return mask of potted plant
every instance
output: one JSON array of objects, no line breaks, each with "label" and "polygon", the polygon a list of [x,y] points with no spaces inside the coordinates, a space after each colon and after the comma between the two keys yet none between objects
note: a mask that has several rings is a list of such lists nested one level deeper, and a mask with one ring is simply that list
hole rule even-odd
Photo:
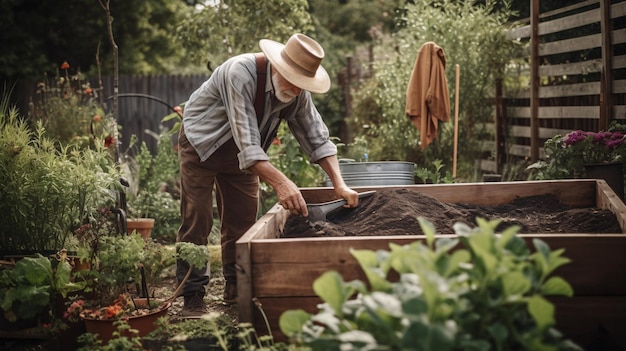
[{"label": "potted plant", "polygon": [[295,342],[315,350],[372,349],[456,350],[536,350],[541,349],[582,350],[555,330],[554,307],[547,296],[573,296],[573,289],[564,279],[552,275],[555,269],[570,261],[562,256],[563,250],[552,250],[541,240],[533,239],[534,251],[530,249],[522,238],[517,236],[520,227],[512,226],[496,235],[495,230],[500,220],[488,221],[478,218],[478,227],[473,229],[462,223],[455,224],[456,237],[435,237],[435,227],[421,217],[419,223],[426,236],[426,242],[417,241],[408,245],[390,244],[390,251],[351,250],[368,279],[367,284],[359,280],[345,282],[339,273],[330,270],[315,280],[313,289],[324,302],[315,316],[302,310],[289,310],[282,314],[280,320],[281,330]]},{"label": "potted plant", "polygon": [[594,132],[578,130],[570,132],[564,136],[560,135],[555,136],[544,143],[544,149],[546,156],[546,160],[535,163],[527,168],[536,171],[537,179],[589,178],[606,180],[620,198],[624,199],[624,160],[626,156],[626,134],[622,131],[623,127],[614,123],[607,132]]},{"label": "potted plant", "polygon": [[[163,270],[173,265],[178,257],[189,261],[193,265],[204,265],[208,260],[208,248],[191,244],[181,246],[175,250],[169,250],[153,240],[146,240],[137,233],[116,233],[110,221],[102,219],[94,226],[85,226],[85,231],[76,233],[82,243],[78,251],[81,257],[91,261],[91,270],[77,273],[83,277],[90,277],[93,284],[88,287],[91,291],[91,298],[79,297],[68,306],[66,316],[70,320],[84,320],[89,333],[98,334],[102,341],[107,342],[113,338],[118,329],[117,321],[123,320],[133,329],[137,329],[140,337],[146,335],[156,327],[155,323],[157,319],[166,315],[173,301],[181,291],[180,287],[170,299],[155,299],[148,287],[158,281]],[[103,217],[107,216],[104,210]]]}]

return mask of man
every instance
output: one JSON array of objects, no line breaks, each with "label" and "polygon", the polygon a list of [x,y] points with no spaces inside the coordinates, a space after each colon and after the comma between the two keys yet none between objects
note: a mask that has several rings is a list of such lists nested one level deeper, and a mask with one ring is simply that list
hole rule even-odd
[{"label": "man", "polygon": [[[181,181],[181,209],[182,223],[176,240],[206,245],[213,223],[213,205],[212,200],[214,185],[216,190],[215,196],[221,221],[221,238],[223,273],[226,283],[223,300],[227,303],[235,303],[237,294],[235,259],[235,243],[257,220],[259,178],[273,188],[281,205],[295,215],[308,216],[306,204],[298,187],[270,163],[266,152],[282,119],[286,120],[292,133],[312,162],[318,163],[331,179],[336,196],[347,200],[347,207],[358,206],[358,193],[346,186],[339,170],[336,147],[329,139],[328,129],[312,102],[311,93],[326,93],[330,87],[330,77],[320,64],[324,56],[323,48],[310,37],[296,33],[284,45],[264,38],[259,44],[266,59],[261,66],[268,74],[257,74],[256,54],[243,54],[231,58],[215,69],[211,77],[193,92],[185,106],[179,140],[179,150]],[[210,273],[208,268],[194,270],[183,289],[184,303],[181,315],[188,318],[200,316],[206,312],[203,300]],[[190,266],[180,259],[177,263],[177,279],[181,281]],[[257,86],[265,90],[257,99]],[[258,117],[254,109],[264,105]]]}]

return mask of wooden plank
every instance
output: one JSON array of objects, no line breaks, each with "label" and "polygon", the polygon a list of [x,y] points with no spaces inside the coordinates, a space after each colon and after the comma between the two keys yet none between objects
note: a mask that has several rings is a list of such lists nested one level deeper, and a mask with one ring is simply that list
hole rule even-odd
[{"label": "wooden plank", "polygon": [[[625,349],[626,345],[626,297],[620,296],[608,297],[604,296],[589,297],[561,298],[550,298],[555,307],[556,328],[573,341],[589,350]],[[601,346],[591,347],[592,341],[610,341],[614,342],[613,347],[609,346],[605,348]]]},{"label": "wooden plank", "polygon": [[[546,106],[544,107],[539,107],[538,111],[540,119],[568,118],[587,119],[595,119],[599,118],[599,106]],[[506,109],[508,118],[530,118],[530,107],[518,107],[507,107]]]},{"label": "wooden plank", "polygon": [[621,94],[626,93],[626,80],[622,79],[623,80],[613,80],[613,93],[617,94]]},{"label": "wooden plank", "polygon": [[[553,137],[557,135],[565,135],[572,131],[568,129],[568,130],[549,128],[539,128],[539,139],[548,139]],[[509,132],[509,136],[520,137],[526,137],[526,138],[530,137],[530,129],[526,126],[511,126]]]},{"label": "wooden plank", "polygon": [[236,242],[236,257],[237,279],[237,299],[238,321],[242,323],[245,322],[252,322],[253,318],[252,312],[253,308],[252,298],[254,295],[254,288],[252,276],[253,274],[253,269],[251,259],[251,245],[250,241],[242,242]]},{"label": "wooden plank", "polygon": [[498,173],[497,165],[496,161],[490,160],[481,159],[480,162],[480,170],[484,172]]},{"label": "wooden plank", "polygon": [[618,120],[621,119],[626,119],[626,106],[624,105],[614,105],[613,109],[613,113],[614,119]]},{"label": "wooden plank", "polygon": [[[255,243],[252,259],[254,268],[253,277],[254,297],[281,296],[315,296],[312,288],[313,282],[326,271],[333,270],[341,273],[346,281],[357,279],[365,282],[366,279],[356,261],[349,252],[350,249],[389,250],[389,242],[401,245],[425,240],[424,235],[407,235],[387,237],[374,236],[365,238],[349,238],[345,240],[332,240],[331,246],[326,238],[307,238],[312,240],[297,240],[279,239],[272,241]],[[541,239],[553,249],[565,249],[565,254],[572,262],[558,269],[555,274],[564,278],[571,284],[577,296],[589,296],[600,295],[605,296],[626,295],[626,280],[614,278],[625,274],[626,266],[626,234],[553,234],[520,234],[532,249],[532,239]],[[439,235],[439,237],[454,237],[454,235]]]},{"label": "wooden plank", "polygon": [[539,56],[546,56],[589,49],[601,47],[602,43],[602,39],[600,34],[594,34],[590,35],[544,43],[539,45]]},{"label": "wooden plank", "polygon": [[623,232],[626,233],[626,208],[623,201],[619,197],[611,188],[605,180],[598,179],[597,182],[596,199],[597,207],[603,209],[607,209],[616,214],[617,219]]},{"label": "wooden plank", "polygon": [[557,18],[552,20],[545,21],[539,24],[539,34],[543,36],[544,35],[550,34],[584,26],[595,23],[600,22],[600,10],[597,8],[591,10],[564,17]]},{"label": "wooden plank", "polygon": [[579,83],[555,86],[544,86],[540,87],[539,92],[539,97],[542,98],[567,97],[589,95],[598,95],[600,92],[600,82],[587,82],[585,83]]},{"label": "wooden plank", "polygon": [[543,76],[586,75],[586,74],[591,73],[600,72],[603,67],[601,59],[594,59],[592,60],[587,60],[578,62],[543,65],[539,68],[539,74]]},{"label": "wooden plank", "polygon": [[[427,184],[396,186],[365,186],[353,187],[359,191],[365,191],[383,189],[408,189],[432,196],[443,202],[462,202],[483,205],[496,205],[510,202],[516,198],[521,197],[551,194],[556,196],[565,204],[578,207],[591,207],[595,206],[596,181],[591,179],[570,179],[568,180],[524,181],[489,183],[463,183],[441,184]],[[310,203],[327,201],[334,198],[332,188],[313,187],[300,189],[306,201]],[[576,186],[576,192],[571,192],[572,186]]]},{"label": "wooden plank", "polygon": [[[539,18],[545,18],[554,16],[563,13],[575,10],[580,8],[589,6],[598,3],[598,0],[588,0],[560,8],[540,14]],[[526,26],[521,26],[509,31],[508,33],[509,37],[513,39],[524,38],[528,38],[530,35],[530,25],[524,25]],[[530,20],[528,18],[517,21],[523,23],[528,23]],[[543,35],[545,33],[539,32]]]}]

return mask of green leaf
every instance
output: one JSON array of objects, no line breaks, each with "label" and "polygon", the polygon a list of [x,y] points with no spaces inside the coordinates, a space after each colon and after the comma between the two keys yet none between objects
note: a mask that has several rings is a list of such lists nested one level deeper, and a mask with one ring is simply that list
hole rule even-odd
[{"label": "green leaf", "polygon": [[279,319],[279,326],[281,331],[287,336],[291,336],[302,332],[303,327],[307,321],[311,320],[311,316],[312,315],[301,309],[296,310],[289,310],[282,313]]},{"label": "green leaf", "polygon": [[508,272],[501,276],[501,280],[504,291],[505,296],[504,297],[505,299],[513,296],[519,295],[523,295],[530,290],[531,286],[531,282],[527,279],[525,275],[520,272]]},{"label": "green leaf", "polygon": [[435,239],[436,230],[433,224],[426,219],[426,218],[420,216],[417,218],[420,225],[420,227],[424,233],[425,234],[428,247],[432,247],[432,245]]},{"label": "green leaf", "polygon": [[390,289],[390,285],[386,278],[386,270],[382,270],[378,264],[379,255],[373,251],[369,250],[352,250],[351,248],[350,252],[356,259],[359,263],[367,278],[369,283],[373,290],[386,291]]},{"label": "green leaf", "polygon": [[560,295],[570,297],[572,297],[574,294],[573,290],[570,284],[561,277],[551,277],[542,285],[541,289],[541,293],[545,295]]},{"label": "green leaf", "polygon": [[357,281],[346,283],[338,272],[334,271],[327,271],[315,280],[313,284],[313,290],[321,299],[329,305],[338,316],[343,316],[342,306],[355,292],[362,283]]},{"label": "green leaf", "polygon": [[542,331],[551,326],[555,324],[554,313],[555,310],[553,304],[544,298],[538,295],[534,295],[529,299],[528,304],[528,310],[531,315],[535,321],[537,325],[538,330]]},{"label": "green leaf", "polygon": [[432,350],[443,351],[452,350],[454,347],[454,335],[456,331],[456,324],[452,321],[448,321],[444,324],[431,324],[420,322],[414,322],[405,330],[402,340],[403,349],[409,350],[413,350],[434,351]]}]

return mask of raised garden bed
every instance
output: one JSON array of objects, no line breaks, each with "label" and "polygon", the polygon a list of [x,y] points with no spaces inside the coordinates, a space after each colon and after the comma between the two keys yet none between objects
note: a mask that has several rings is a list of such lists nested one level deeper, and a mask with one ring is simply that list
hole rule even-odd
[{"label": "raised garden bed", "polygon": [[[563,248],[572,262],[558,269],[556,273],[571,284],[576,295],[572,298],[552,299],[556,306],[557,328],[569,338],[583,345],[588,345],[598,338],[609,338],[623,346],[626,342],[626,282],[623,278],[626,274],[626,206],[603,180],[559,180],[553,181],[447,184],[427,185],[358,187],[358,191],[390,189],[405,189],[432,197],[441,202],[452,204],[461,203],[480,206],[495,206],[507,204],[519,198],[548,195],[556,197],[562,204],[578,209],[593,208],[608,210],[614,214],[619,226],[618,233],[524,233],[519,235],[526,239],[541,238],[553,249]],[[349,249],[387,249],[390,242],[405,244],[425,238],[421,235],[374,235],[331,237],[333,236],[288,238],[280,237],[290,213],[277,205],[271,209],[237,242],[238,286],[238,313],[240,322],[251,322],[260,334],[268,333],[258,303],[268,318],[272,334],[279,340],[284,340],[278,325],[279,316],[286,310],[302,308],[312,313],[316,312],[319,301],[312,288],[313,281],[328,270],[337,270],[347,280],[357,279],[366,280],[356,262],[350,254]],[[331,188],[304,188],[303,194],[309,203],[330,201],[335,197]],[[444,236],[453,233],[437,230]]]}]

